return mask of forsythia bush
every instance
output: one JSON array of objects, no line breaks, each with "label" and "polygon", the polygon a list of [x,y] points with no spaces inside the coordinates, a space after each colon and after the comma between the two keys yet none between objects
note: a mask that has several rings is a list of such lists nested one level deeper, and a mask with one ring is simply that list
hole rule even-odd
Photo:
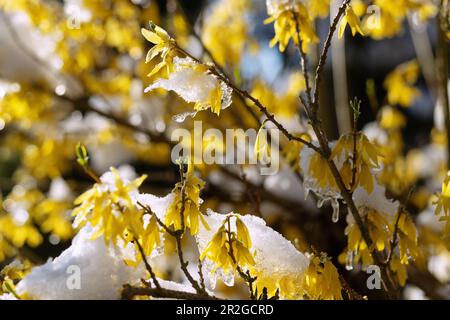
[{"label": "forsythia bush", "polygon": [[[417,298],[448,299],[450,279],[450,121],[448,73],[450,22],[449,0],[237,0],[198,1],[202,13],[195,13],[196,1],[112,0],[0,0],[0,299],[141,299],[164,298],[191,299],[326,299]],[[358,97],[348,102],[344,109],[324,110],[326,89],[322,82],[330,60],[346,51],[343,42],[359,38],[377,43],[400,36],[417,25],[436,29],[436,53],[419,50],[385,75],[379,88],[367,77],[365,104]],[[426,93],[436,101],[434,126],[430,128],[429,141],[412,142],[415,129],[408,121],[409,111]],[[348,120],[347,128],[339,126],[339,137],[333,141],[327,112],[335,112]],[[228,148],[229,131],[233,141],[254,131],[247,148]],[[277,73],[273,60],[288,60],[270,84],[261,73]],[[345,79],[334,83],[334,91],[346,90]],[[361,126],[363,114],[374,114],[373,121]],[[269,31],[273,40],[260,38],[259,29]],[[216,134],[198,133],[198,124]],[[174,150],[181,146],[191,153],[175,154]],[[427,90],[417,84],[425,78]],[[422,31],[420,41],[430,41]],[[177,145],[180,135],[189,136]],[[204,160],[206,153],[215,161]],[[333,68],[335,78],[341,74]]]}]

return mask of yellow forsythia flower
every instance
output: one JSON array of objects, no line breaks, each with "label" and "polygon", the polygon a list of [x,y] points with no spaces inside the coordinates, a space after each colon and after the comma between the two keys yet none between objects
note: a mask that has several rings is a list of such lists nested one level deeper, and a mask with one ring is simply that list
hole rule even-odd
[{"label": "yellow forsythia flower", "polygon": [[[252,266],[256,263],[250,251],[250,249],[252,244],[248,230],[244,223],[235,214],[230,214],[223,222],[219,229],[213,236],[210,241],[206,246],[201,254],[200,259],[203,260],[207,258],[213,262],[215,266],[213,272],[220,267],[226,272],[235,271],[237,267],[243,268]],[[231,219],[233,219],[235,223],[235,231],[231,231]]]},{"label": "yellow forsythia flower", "polygon": [[440,220],[445,222],[445,229],[444,234],[448,236],[450,233],[450,170],[447,175],[442,184],[442,188],[441,192],[437,195],[437,199],[433,202],[436,205],[435,212],[436,215],[440,215]]},{"label": "yellow forsythia flower", "polygon": [[151,30],[146,29],[142,28],[141,31],[146,40],[155,45],[148,51],[145,62],[147,63],[154,59],[156,56],[160,55],[162,60],[163,61],[156,65],[148,76],[150,77],[154,75],[160,71],[164,67],[166,67],[168,75],[173,69],[173,59],[172,50],[175,45],[175,40],[171,38],[165,30],[160,27],[155,25],[151,23],[150,26]]},{"label": "yellow forsythia flower", "polygon": [[279,48],[280,52],[284,52],[291,38],[295,44],[299,46],[299,40],[302,41],[303,50],[306,51],[310,43],[318,43],[319,39],[314,30],[312,21],[309,16],[307,9],[302,3],[296,2],[295,4],[283,6],[283,5],[276,7],[277,8],[268,7],[268,12],[271,17],[265,20],[265,25],[274,22],[275,36],[270,43],[270,47],[272,47],[279,43]]},{"label": "yellow forsythia flower", "polygon": [[337,269],[326,255],[323,253],[319,256],[314,255],[310,259],[310,264],[303,279],[302,285],[302,289],[307,298],[316,300],[320,299],[325,300],[342,300],[342,295],[341,293],[342,289]]},{"label": "yellow forsythia flower", "polygon": [[368,247],[362,236],[359,228],[355,222],[349,223],[345,230],[345,233],[348,237],[348,247],[344,254],[344,258],[340,257],[340,262],[345,261],[346,267],[348,269],[352,269],[353,265],[361,261],[363,265],[367,266],[368,265],[373,264],[373,259],[371,254],[373,250],[382,251],[389,246],[389,242],[391,238],[392,231],[386,218],[381,214],[371,209],[367,208],[368,212],[364,217],[364,222],[368,227],[369,235],[373,242],[372,247]]},{"label": "yellow forsythia flower", "polygon": [[348,6],[345,13],[345,16],[341,19],[338,34],[339,38],[342,38],[343,35],[347,24],[350,26],[352,33],[353,36],[355,36],[357,32],[361,35],[364,36],[364,32],[362,31],[359,19],[353,10],[351,6]]},{"label": "yellow forsythia flower", "polygon": [[[378,147],[369,141],[367,137],[362,133],[353,134],[352,132],[348,134],[342,135],[332,150],[331,159],[336,158],[339,162],[343,157],[343,165],[341,169],[341,174],[346,185],[353,188],[360,185],[366,189],[368,193],[372,193],[374,181],[370,169],[379,167],[379,159],[382,155]],[[355,181],[352,181],[353,179],[353,170],[356,170]],[[356,161],[354,161],[353,156],[356,149]],[[354,182],[354,186],[350,184]]]},{"label": "yellow forsythia flower", "polygon": [[241,61],[241,57],[245,47],[249,41],[248,26],[245,15],[247,13],[250,1],[246,0],[222,0],[212,5],[210,17],[205,20],[202,30],[202,38],[205,45],[211,52],[218,64],[222,66],[228,65],[235,66]]},{"label": "yellow forsythia flower", "polygon": [[387,91],[387,96],[389,104],[394,105],[398,104],[403,107],[409,107],[413,102],[416,99],[420,96],[420,91],[412,85],[417,82],[420,72],[420,68],[418,62],[414,60],[400,65],[392,72],[387,76],[384,82],[384,86]]},{"label": "yellow forsythia flower", "polygon": [[401,112],[390,106],[384,106],[380,111],[380,118],[379,123],[381,128],[389,130],[398,129],[400,129],[406,125],[406,118]]},{"label": "yellow forsythia flower", "polygon": [[118,238],[124,238],[128,230],[129,231],[140,234],[143,228],[142,210],[138,209],[131,198],[130,193],[136,191],[146,178],[145,175],[131,182],[124,182],[121,178],[119,173],[116,169],[111,168],[112,177],[114,181],[110,182],[97,183],[90,189],[77,198],[74,203],[79,206],[71,213],[75,217],[75,225],[84,225],[88,222],[97,229],[91,238],[95,239],[102,235],[104,236],[105,244],[111,241],[116,244]]},{"label": "yellow forsythia flower", "polygon": [[[198,234],[199,228],[199,219],[204,227],[208,229],[209,227],[200,210],[200,206],[201,202],[200,197],[200,192],[205,183],[199,178],[195,174],[193,165],[189,163],[187,172],[184,177],[184,181],[177,184],[174,189],[175,196],[167,211],[165,218],[165,223],[168,227],[173,226],[175,230],[179,230],[182,228],[180,211],[184,208],[183,214],[185,227],[189,227],[192,235]],[[182,190],[185,194],[185,201],[183,205],[182,201],[183,199]]]}]

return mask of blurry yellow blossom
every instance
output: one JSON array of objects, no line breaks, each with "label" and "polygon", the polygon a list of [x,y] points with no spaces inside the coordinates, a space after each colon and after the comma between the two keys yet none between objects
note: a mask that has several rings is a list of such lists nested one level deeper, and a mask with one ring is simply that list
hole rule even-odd
[{"label": "blurry yellow blossom", "polygon": [[401,286],[405,286],[407,278],[407,272],[406,265],[401,263],[400,259],[398,257],[394,256],[391,261],[390,264],[390,268],[394,273],[397,278],[398,282]]},{"label": "blurry yellow blossom", "polygon": [[330,5],[331,0],[308,0],[306,6],[307,4],[308,11],[310,16],[313,20],[317,17],[324,18],[328,16],[329,15]]},{"label": "blurry yellow blossom", "polygon": [[7,124],[12,123],[16,123],[27,129],[37,122],[48,119],[52,117],[50,96],[46,93],[42,91],[33,90],[33,89],[26,86],[23,87],[16,83],[11,83],[3,98],[0,94],[0,102],[1,106],[0,111],[0,120]]},{"label": "blurry yellow blossom", "polygon": [[300,2],[281,4],[276,3],[276,1],[268,1],[268,13],[271,17],[265,20],[265,25],[274,22],[275,36],[270,43],[270,47],[272,47],[279,43],[279,51],[284,52],[291,38],[295,44],[298,45],[302,42],[302,47],[304,51],[308,51],[308,45],[312,43],[318,43],[319,39],[314,30],[313,23],[309,15],[306,7]]},{"label": "blurry yellow blossom", "polygon": [[189,45],[190,30],[189,23],[184,15],[184,14],[177,10],[173,15],[173,19],[172,23],[173,23],[174,34],[176,39],[179,44],[185,47]]},{"label": "blurry yellow blossom", "polygon": [[[305,146],[304,144],[294,140],[290,141],[284,146],[283,151],[286,160],[292,165],[294,170],[300,170],[300,154],[302,150]],[[309,134],[305,133],[299,135],[299,137],[309,142],[311,141],[311,138]]]},{"label": "blurry yellow blossom", "polygon": [[409,153],[406,157],[396,154],[392,154],[389,159],[385,158],[384,161],[382,170],[377,176],[380,182],[391,190],[399,194],[407,192],[411,187],[415,183],[419,176],[417,170],[415,170],[414,165],[415,160],[413,153]]},{"label": "blurry yellow blossom", "polygon": [[48,138],[37,144],[30,144],[25,150],[23,160],[24,167],[32,173],[37,179],[48,178],[55,178],[60,176],[69,168],[70,164],[69,160],[72,155],[73,145],[70,141],[58,140]]},{"label": "blurry yellow blossom", "polygon": [[446,236],[450,235],[450,172],[449,172],[442,183],[442,188],[441,192],[437,194],[436,200],[433,202],[436,206],[435,210],[435,214],[440,216],[440,221],[445,222],[445,229],[444,233]]},{"label": "blurry yellow blossom", "polygon": [[6,238],[0,232],[0,262],[4,261],[7,257],[12,256],[16,253],[16,250]]},{"label": "blurry yellow blossom", "polygon": [[223,0],[212,6],[209,19],[205,20],[202,32],[202,38],[205,45],[211,52],[215,60],[222,66],[228,65],[235,66],[241,61],[241,57],[244,49],[249,40],[248,28],[245,15],[249,7],[249,0]]},{"label": "blurry yellow blossom", "polygon": [[403,128],[406,124],[406,118],[401,112],[390,106],[384,106],[380,111],[380,118],[379,122],[380,126],[384,129],[390,130],[395,129],[399,129]]},{"label": "blurry yellow blossom", "polygon": [[28,220],[24,222],[20,221],[15,221],[13,217],[9,215],[2,215],[0,218],[0,234],[1,234],[16,247],[20,248],[26,244],[32,247],[38,246],[43,240],[42,236],[35,226]]},{"label": "blurry yellow blossom", "polygon": [[304,77],[298,71],[289,75],[289,80],[285,92],[278,92],[260,80],[255,81],[251,94],[255,97],[274,114],[280,117],[287,118],[295,117],[298,113],[299,107],[299,102],[298,95],[306,89],[306,83]]},{"label": "blurry yellow blossom", "polygon": [[377,9],[364,19],[364,31],[366,32],[375,39],[390,38],[399,34],[402,29],[403,24],[408,15],[413,16],[417,16],[422,23],[436,15],[437,11],[437,7],[431,0],[400,0],[396,1],[386,0],[374,0],[371,9],[376,8]]},{"label": "blurry yellow blossom", "polygon": [[39,224],[43,232],[47,233],[51,233],[57,236],[64,241],[69,239],[73,235],[73,231],[70,219],[68,218],[66,214],[71,208],[71,204],[65,201],[50,199],[46,199],[38,204],[36,208],[35,207],[34,217]]},{"label": "blurry yellow blossom", "polygon": [[387,91],[389,104],[394,105],[398,104],[403,107],[410,107],[414,100],[420,96],[420,91],[413,86],[417,81],[420,74],[420,69],[419,65],[417,61],[414,60],[400,65],[392,72],[387,76],[384,82],[384,86]]},{"label": "blurry yellow blossom", "polygon": [[353,10],[357,17],[361,17],[365,15],[367,10],[367,6],[363,0],[352,0],[350,3],[351,6]]}]

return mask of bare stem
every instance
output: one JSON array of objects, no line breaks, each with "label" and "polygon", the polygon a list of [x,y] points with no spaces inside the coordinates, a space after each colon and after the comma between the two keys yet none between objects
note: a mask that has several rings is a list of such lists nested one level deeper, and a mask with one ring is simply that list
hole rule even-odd
[{"label": "bare stem", "polygon": [[236,266],[236,270],[242,279],[247,283],[249,288],[250,298],[252,300],[256,300],[257,298],[254,289],[253,285],[254,283],[257,279],[257,277],[252,277],[249,271],[245,272],[243,271],[237,263],[233,250],[232,242],[235,241],[232,236],[230,219],[230,215],[227,219],[227,227],[226,231],[227,237],[227,241],[229,246],[229,250],[228,253],[233,262]]},{"label": "bare stem", "polygon": [[183,49],[179,47],[176,48],[183,54],[187,56],[196,62],[204,65],[208,67],[209,71],[217,77],[244,99],[248,99],[257,106],[260,111],[265,115],[267,119],[275,125],[289,141],[297,141],[305,145],[319,153],[321,153],[320,149],[316,147],[316,146],[300,137],[294,135],[289,132],[281,123],[277,121],[274,115],[256,98],[251,95],[247,90],[241,89],[236,85],[232,81],[232,80],[225,75],[220,73],[214,66],[206,65],[201,61],[190,54]]},{"label": "bare stem", "polygon": [[159,290],[154,288],[148,287],[134,287],[128,284],[123,287],[122,294],[122,300],[129,300],[136,296],[149,296],[157,298],[167,298],[189,300],[220,300],[216,297],[206,294],[194,293],[182,291],[178,291],[162,288]]},{"label": "bare stem", "polygon": [[345,12],[351,0],[345,0],[339,9],[337,14],[334,19],[330,27],[329,32],[324,44],[322,52],[320,56],[315,75],[315,86],[314,99],[312,104],[313,106],[313,112],[316,113],[319,107],[319,91],[320,85],[322,78],[323,69],[324,69],[328,54],[329,49],[331,45],[332,39],[335,32],[340,19]]},{"label": "bare stem", "polygon": [[[369,248],[373,248],[373,243],[368,230],[354,202],[351,190],[348,190],[336,165],[331,157],[331,151],[327,137],[322,128],[321,122],[317,115],[319,104],[319,99],[321,75],[327,59],[328,50],[329,50],[333,36],[335,32],[339,21],[351,0],[344,0],[344,1],[332,23],[320,57],[315,76],[315,88],[314,99],[311,104],[307,105],[303,99],[302,99],[313,130],[315,133],[319,143],[319,152],[326,160],[332,174],[340,192],[352,215],[361,233],[363,239]],[[383,282],[385,286],[386,292],[389,297],[394,297],[395,287],[388,274],[387,268],[383,264],[383,259],[380,253],[376,250],[372,250],[372,255],[376,264],[380,266]]]},{"label": "bare stem", "polygon": [[155,286],[157,290],[161,290],[161,287],[155,273],[154,272],[147,259],[141,244],[140,244],[139,240],[135,237],[134,236],[134,240],[137,246],[145,265],[146,269],[149,273]]}]

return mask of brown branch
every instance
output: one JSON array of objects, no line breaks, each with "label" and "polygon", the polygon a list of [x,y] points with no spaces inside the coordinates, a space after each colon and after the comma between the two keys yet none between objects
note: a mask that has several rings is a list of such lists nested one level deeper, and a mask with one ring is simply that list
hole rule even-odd
[{"label": "brown branch", "polygon": [[135,236],[134,239],[134,240],[138,248],[145,265],[146,269],[149,273],[156,288],[156,290],[161,290],[161,287],[155,273],[154,272],[147,259],[144,251],[139,241]]},{"label": "brown branch", "polygon": [[307,68],[308,64],[307,55],[302,46],[303,43],[300,36],[300,29],[296,12],[292,11],[296,26],[297,46],[301,58],[300,60],[301,68],[305,82],[306,88],[306,94],[308,101],[309,104],[313,103],[312,102],[312,92],[310,84],[309,76]]},{"label": "brown branch", "polygon": [[206,292],[204,288],[194,279],[187,268],[189,262],[185,261],[182,246],[181,240],[184,234],[185,230],[184,216],[185,212],[185,204],[188,199],[186,199],[185,185],[184,172],[184,166],[180,164],[181,186],[181,197],[180,220],[181,228],[178,230],[172,230],[160,220],[152,210],[148,206],[144,205],[140,202],[137,204],[142,207],[145,211],[153,216],[156,220],[159,225],[170,235],[175,238],[176,241],[177,253],[181,268],[186,277],[196,291],[200,294],[205,294]]},{"label": "brown branch", "polygon": [[234,84],[231,79],[226,76],[221,74],[214,66],[207,65],[180,47],[176,47],[180,52],[190,58],[196,62],[205,66],[209,69],[209,71],[217,77],[233,90],[233,91],[241,96],[245,99],[248,99],[254,103],[258,108],[266,117],[269,121],[273,123],[283,134],[289,141],[297,141],[305,145],[319,153],[321,153],[320,149],[311,143],[305,140],[290,133],[281,123],[277,121],[274,115],[256,98],[251,95],[248,91],[241,89]]},{"label": "brown branch", "polygon": [[[209,48],[206,46],[201,37],[196,31],[194,27],[188,18],[183,6],[179,0],[175,0],[183,15],[185,20],[187,21],[192,34],[199,43],[201,45],[202,49],[210,59],[213,64],[219,73],[229,78],[229,77],[224,69],[217,61]],[[256,113],[252,109],[241,95],[238,95],[238,97],[244,106],[246,110],[257,123],[259,127],[262,125],[261,121]]]},{"label": "brown branch", "polygon": [[206,294],[192,293],[183,291],[179,291],[168,289],[162,288],[159,290],[154,288],[146,287],[134,287],[128,284],[124,286],[122,292],[122,300],[130,300],[136,296],[149,296],[157,298],[167,298],[189,300],[220,300],[216,297]]},{"label": "brown branch", "polygon": [[[142,133],[150,138],[151,142],[160,143],[165,143],[174,144],[170,140],[165,137],[164,134],[156,134],[142,127],[134,125],[127,120],[120,117],[111,113],[103,111],[92,106],[88,103],[89,97],[84,97],[73,99],[65,95],[56,97],[62,99],[67,102],[73,104],[74,109],[81,112],[93,112],[105,118],[114,122],[118,125],[136,132]],[[103,101],[107,103],[107,99],[105,97],[101,97]]]},{"label": "brown branch", "polygon": [[356,123],[354,126],[353,134],[352,132],[353,138],[353,145],[352,164],[352,177],[350,185],[352,191],[356,184],[357,170],[358,153],[357,150],[357,138],[358,134],[356,130]]},{"label": "brown branch", "polygon": [[329,32],[325,41],[322,52],[320,56],[315,75],[315,86],[314,99],[312,104],[314,113],[318,112],[319,104],[319,95],[320,89],[319,89],[322,78],[323,69],[324,69],[327,58],[328,52],[331,45],[332,39],[335,32],[340,19],[344,13],[351,0],[345,0],[341,6],[338,10],[338,12],[333,21],[330,27]]},{"label": "brown branch", "polygon": [[350,286],[343,276],[340,273],[339,275],[339,279],[342,287],[346,293],[350,301],[351,300],[365,300],[363,296],[360,295],[360,294],[350,287]]},{"label": "brown branch", "polygon": [[203,264],[201,260],[202,259],[198,259],[198,272],[200,280],[200,285],[203,290],[206,290],[205,282],[203,274]]},{"label": "brown branch", "polygon": [[385,286],[385,290],[389,297],[394,297],[395,287],[390,278],[386,267],[383,263],[384,260],[380,253],[373,248],[373,242],[361,216],[353,200],[351,192],[347,188],[334,161],[330,158],[331,152],[326,136],[321,131],[316,121],[312,120],[312,126],[317,136],[325,156],[324,157],[327,161],[328,165],[341,194],[355,221],[361,233],[363,240],[367,243],[368,248],[372,248],[372,255],[376,264],[380,266],[383,282]]},{"label": "brown branch", "polygon": [[410,264],[408,268],[408,280],[411,284],[415,285],[424,291],[427,297],[431,299],[438,300],[448,300],[448,297],[438,289],[442,288],[442,284],[427,270],[421,270],[419,271],[417,267],[412,264]]},{"label": "brown branch", "polygon": [[394,226],[393,236],[391,242],[390,240],[391,248],[385,263],[388,266],[393,256],[394,251],[396,246],[397,246],[399,241],[398,237],[399,227],[399,223],[402,213],[407,214],[406,204],[408,203],[415,188],[414,185],[409,191],[407,196],[403,203],[399,206],[396,220]]},{"label": "brown branch", "polygon": [[[331,151],[327,137],[322,128],[320,121],[317,116],[317,112],[319,105],[319,97],[321,76],[327,57],[332,38],[336,30],[338,23],[351,0],[344,0],[344,1],[332,23],[320,57],[316,71],[314,100],[311,105],[306,105],[304,100],[302,99],[313,130],[319,142],[320,147],[318,152],[326,160],[332,174],[340,192],[358,227],[364,240],[369,248],[373,248],[373,242],[361,216],[353,200],[352,191],[348,190],[338,169],[331,156]],[[389,297],[394,297],[395,291],[395,286],[391,281],[386,266],[382,264],[384,260],[379,252],[372,250],[372,255],[376,264],[380,266],[384,286]]]}]

